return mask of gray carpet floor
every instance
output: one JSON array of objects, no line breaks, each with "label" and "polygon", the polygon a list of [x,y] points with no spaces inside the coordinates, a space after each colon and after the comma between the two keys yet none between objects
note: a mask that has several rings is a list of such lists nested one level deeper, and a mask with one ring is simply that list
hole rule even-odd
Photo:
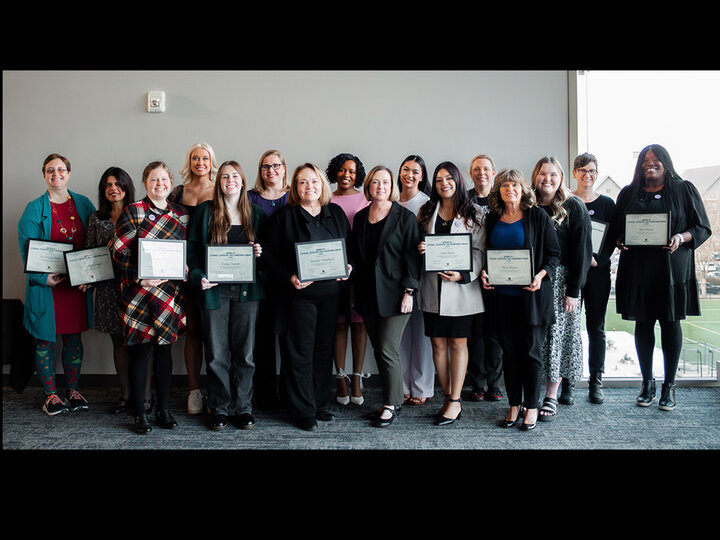
[{"label": "gray carpet floor", "polygon": [[146,435],[136,434],[132,428],[132,418],[127,415],[114,415],[109,412],[117,397],[116,389],[105,387],[85,387],[80,389],[90,402],[90,410],[49,417],[41,411],[43,395],[41,388],[31,385],[21,393],[3,387],[3,450],[99,450],[126,451],[149,450],[249,450],[265,451],[300,450],[398,451],[475,450],[493,451],[518,450],[720,450],[720,387],[677,388],[677,409],[669,412],[660,411],[655,402],[652,407],[642,408],[635,405],[638,388],[607,388],[605,404],[595,405],[587,401],[587,389],[578,389],[576,403],[571,406],[560,406],[558,415],[553,422],[539,422],[535,430],[527,432],[514,428],[502,429],[495,424],[506,414],[507,402],[473,402],[464,400],[462,417],[452,425],[441,427],[433,425],[433,416],[441,402],[440,393],[423,405],[405,405],[389,428],[374,428],[364,415],[380,405],[381,393],[377,386],[369,385],[365,390],[365,402],[362,406],[333,404],[335,419],[330,422],[319,422],[319,429],[313,432],[302,431],[291,424],[283,408],[256,411],[257,426],[250,430],[240,430],[232,426],[218,433],[209,429],[209,417],[187,415],[184,389],[172,389],[171,408],[179,424],[175,429],[166,430],[156,427]]}]

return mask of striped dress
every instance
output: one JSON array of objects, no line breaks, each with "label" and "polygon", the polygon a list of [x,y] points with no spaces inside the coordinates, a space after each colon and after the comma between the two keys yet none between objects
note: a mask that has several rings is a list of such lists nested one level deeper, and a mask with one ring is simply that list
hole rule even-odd
[{"label": "striped dress", "polygon": [[167,209],[158,209],[147,197],[127,206],[117,223],[112,252],[121,274],[121,289],[120,302],[123,310],[122,319],[125,338],[128,346],[151,342],[161,345],[170,344],[177,340],[186,324],[182,303],[181,282],[169,280],[158,287],[142,287],[137,282],[137,238],[148,238],[185,240],[188,221],[188,214],[182,206],[167,202]]}]

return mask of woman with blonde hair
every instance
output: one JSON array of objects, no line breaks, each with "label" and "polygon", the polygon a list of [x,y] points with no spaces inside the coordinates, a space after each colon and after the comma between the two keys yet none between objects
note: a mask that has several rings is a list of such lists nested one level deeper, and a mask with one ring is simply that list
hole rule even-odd
[{"label": "woman with blonde hair", "polygon": [[208,385],[208,406],[213,416],[211,428],[218,431],[225,428],[231,416],[242,430],[254,427],[256,421],[252,415],[253,374],[254,370],[253,353],[258,304],[263,297],[263,288],[261,282],[243,283],[221,283],[208,281],[205,265],[205,250],[209,245],[253,244],[255,257],[260,257],[262,250],[256,239],[266,219],[265,213],[247,199],[245,174],[237,161],[226,161],[219,167],[215,184],[215,194],[212,200],[204,202],[198,207],[188,241],[188,257],[191,284],[201,291],[202,322]]},{"label": "woman with blonde hair", "polygon": [[[199,142],[192,145],[188,150],[180,173],[183,183],[175,188],[168,198],[169,202],[182,205],[187,211],[190,224],[192,222],[195,210],[202,203],[213,198],[215,190],[214,181],[217,171],[217,165],[214,152],[211,146],[204,142]],[[187,326],[185,330],[185,341],[184,354],[187,373],[189,393],[187,403],[188,414],[199,414],[203,412],[203,399],[200,387],[200,376],[202,365],[203,352],[202,347],[202,332],[199,307],[191,287],[185,287],[184,296],[184,307],[187,318]]]},{"label": "woman with blonde hair", "polygon": [[[344,212],[339,206],[331,202],[332,192],[324,173],[314,164],[306,163],[296,168],[292,178],[287,204],[272,215],[263,239],[265,267],[275,280],[280,300],[275,329],[280,338],[282,376],[288,411],[294,423],[303,430],[317,429],[317,420],[331,421],[334,417],[329,411],[331,402],[333,347],[340,300],[340,288],[339,279],[300,281],[295,249],[296,242],[342,239],[348,244],[350,225]],[[348,264],[348,275],[353,267]]]},{"label": "woman with blonde hair", "polygon": [[[564,169],[555,157],[544,157],[539,160],[533,168],[531,180],[539,206],[551,217],[557,236],[561,254],[559,264],[551,277],[554,294],[555,323],[549,325],[543,351],[543,362],[546,379],[546,391],[539,419],[543,421],[551,421],[557,413],[557,402],[569,405],[574,403],[574,384],[582,377],[583,361],[583,350],[581,336],[581,318],[580,297],[592,259],[591,224],[589,213],[583,202],[564,186]],[[561,396],[557,397],[558,388],[562,382]]]}]

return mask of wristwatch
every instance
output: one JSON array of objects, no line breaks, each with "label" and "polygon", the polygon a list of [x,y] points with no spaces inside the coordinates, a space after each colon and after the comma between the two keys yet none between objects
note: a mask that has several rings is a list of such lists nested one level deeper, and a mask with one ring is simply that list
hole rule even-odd
[{"label": "wristwatch", "polygon": [[412,297],[415,295],[416,291],[415,289],[408,289],[410,288],[404,290],[405,293]]}]

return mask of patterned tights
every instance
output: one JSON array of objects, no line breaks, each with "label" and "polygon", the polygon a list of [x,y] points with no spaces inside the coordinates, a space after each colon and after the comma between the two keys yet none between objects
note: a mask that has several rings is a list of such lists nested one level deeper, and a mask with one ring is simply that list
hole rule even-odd
[{"label": "patterned tights", "polygon": [[[83,355],[83,346],[80,333],[61,335],[63,345],[61,358],[66,379],[67,389],[77,389],[78,387]],[[46,395],[57,393],[55,377],[56,367],[55,342],[37,340],[35,355],[35,365],[37,373]]]}]

